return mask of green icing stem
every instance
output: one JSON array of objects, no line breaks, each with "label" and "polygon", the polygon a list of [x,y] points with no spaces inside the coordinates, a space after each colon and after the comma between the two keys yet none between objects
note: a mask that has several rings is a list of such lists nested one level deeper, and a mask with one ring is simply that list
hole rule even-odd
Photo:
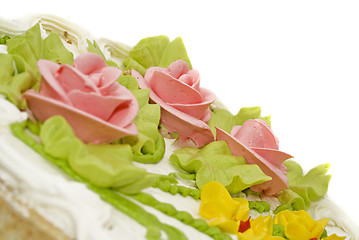
[{"label": "green icing stem", "polygon": [[95,192],[105,201],[111,204],[117,209],[135,220],[147,229],[146,239],[151,240],[160,239],[161,235],[161,230],[165,232],[170,240],[185,240],[187,239],[183,232],[169,225],[161,223],[153,214],[147,212],[143,208],[119,194],[112,189],[102,188],[96,186],[88,182],[74,172],[65,161],[52,157],[46,153],[42,145],[37,142],[30,136],[24,132],[26,126],[26,122],[17,123],[11,124],[11,129],[14,135],[30,147],[39,154],[56,165],[76,181],[84,183],[90,189]]},{"label": "green icing stem", "polygon": [[156,187],[165,192],[168,192],[172,194],[173,195],[179,194],[183,196],[184,197],[189,196],[196,200],[198,200],[200,197],[200,190],[196,188],[191,188],[183,186],[178,185],[168,180],[161,180],[157,182],[156,183],[153,187]]},{"label": "green icing stem", "polygon": [[156,209],[169,216],[173,217],[187,225],[188,225],[209,236],[216,240],[228,240],[233,239],[229,235],[222,233],[218,227],[213,226],[209,226],[205,220],[201,219],[194,219],[191,214],[185,211],[179,211],[172,205],[167,203],[163,203],[159,201],[149,194],[141,192],[130,196],[133,198],[143,204],[147,205]]}]

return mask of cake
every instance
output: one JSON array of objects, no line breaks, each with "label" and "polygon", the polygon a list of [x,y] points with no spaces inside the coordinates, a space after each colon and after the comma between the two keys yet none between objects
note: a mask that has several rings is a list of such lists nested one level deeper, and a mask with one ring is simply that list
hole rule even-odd
[{"label": "cake", "polygon": [[214,92],[200,87],[199,74],[192,66],[181,38],[171,41],[165,36],[145,38],[132,48],[116,42],[95,39],[84,31],[63,20],[52,17],[39,17],[23,29],[1,23],[0,88],[0,152],[1,212],[5,216],[1,231],[2,238],[9,239],[15,234],[15,239],[185,239],[283,239],[283,234],[290,239],[303,239],[308,230],[308,239],[358,239],[358,230],[328,198],[326,194],[330,177],[327,164],[315,166],[306,175],[292,156],[278,149],[278,140],[270,127],[270,117],[262,115],[259,107],[243,108],[234,116],[216,102]]}]

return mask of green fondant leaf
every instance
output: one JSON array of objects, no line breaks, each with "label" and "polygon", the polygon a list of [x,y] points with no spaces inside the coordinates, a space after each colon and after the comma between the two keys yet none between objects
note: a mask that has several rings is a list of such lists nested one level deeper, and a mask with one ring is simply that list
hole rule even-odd
[{"label": "green fondant leaf", "polygon": [[68,50],[65,47],[62,43],[60,38],[58,34],[54,32],[51,32],[43,41],[43,45],[41,58],[49,60],[55,62],[59,64],[67,64],[71,65],[73,64],[74,58],[73,54]]},{"label": "green fondant leaf", "polygon": [[192,68],[191,64],[186,51],[184,43],[181,37],[178,37],[168,44],[162,56],[159,66],[165,68],[175,61],[180,59],[183,60],[188,63],[189,67]]},{"label": "green fondant leaf", "polygon": [[32,69],[23,59],[23,58],[17,55],[4,54],[0,54],[0,93],[5,95],[9,101],[10,101],[20,109],[25,109],[25,101],[20,98],[23,92],[36,85],[38,80],[36,74]]},{"label": "green fondant leaf", "polygon": [[132,91],[132,92],[136,98],[138,102],[140,110],[141,109],[148,105],[150,90],[148,89],[139,89]]},{"label": "green fondant leaf", "polygon": [[126,58],[123,62],[123,63],[126,68],[126,70],[129,70],[134,69],[138,72],[143,76],[144,76],[146,72],[146,68],[144,67],[135,60],[130,57]]},{"label": "green fondant leaf", "polygon": [[132,59],[136,61],[146,69],[152,66],[159,66],[162,56],[170,41],[169,40],[167,36],[161,36],[144,38],[135,46],[133,48],[130,52],[129,55]]},{"label": "green fondant leaf", "polygon": [[[1,57],[1,63],[0,92],[7,96],[8,99],[21,109],[24,109],[26,105],[25,101],[21,100],[21,96],[23,92],[31,88],[38,90],[40,85],[41,76],[36,65],[39,59],[47,59],[59,63],[63,63],[72,64],[73,60],[73,54],[64,47],[58,34],[53,32],[44,40],[41,37],[41,33],[39,24],[36,24],[25,32],[25,34],[16,36],[6,41],[8,56],[6,60],[4,56]],[[14,67],[10,67],[11,63]],[[9,59],[11,55],[12,60]]]},{"label": "green fondant leaf", "polygon": [[191,148],[185,148],[177,150],[170,156],[170,161],[174,166],[183,170],[191,174],[196,174],[196,185],[201,189],[208,181],[218,181],[227,188],[229,192],[236,193],[250,186],[262,183],[271,179],[263,173],[257,165],[247,165],[243,157],[233,156],[227,144],[223,141],[214,141],[201,149]]},{"label": "green fondant leaf", "polygon": [[19,55],[35,70],[37,70],[36,64],[39,59],[45,59],[53,61],[57,63],[64,63],[72,65],[73,59],[73,54],[65,48],[59,36],[56,32],[52,32],[43,40],[41,37],[41,33],[39,24],[37,24],[28,30],[27,30],[25,34],[17,36],[7,41],[6,43],[8,47],[8,54],[14,54]]},{"label": "green fondant leaf", "polygon": [[131,147],[133,148],[135,157],[134,160],[144,163],[156,163],[161,160],[164,154],[165,148],[165,144],[163,138],[158,130],[158,126],[160,119],[160,106],[156,104],[149,104],[147,103],[141,108],[136,117],[134,121],[138,129],[140,134],[138,136],[139,141]]},{"label": "green fondant leaf", "polygon": [[266,121],[269,126],[270,126],[270,116],[265,117],[261,117],[261,111],[260,107],[248,107],[244,108],[241,108],[237,114],[236,115],[232,115],[228,110],[224,109],[217,109],[212,112],[211,118],[209,122],[207,123],[210,127],[213,133],[215,134],[215,127],[221,128],[223,130],[229,133],[230,133],[233,127],[234,126],[239,125],[243,125],[245,121],[249,120],[250,119],[262,119]]},{"label": "green fondant leaf", "polygon": [[284,163],[287,168],[287,175],[289,182],[289,188],[281,192],[278,197],[281,203],[287,205],[292,206],[295,210],[308,209],[312,201],[316,201],[320,199],[327,193],[329,182],[331,178],[331,175],[326,175],[330,165],[328,164],[322,164],[312,169],[305,175],[303,175],[303,171],[300,165],[294,161],[291,160]]},{"label": "green fondant leaf", "polygon": [[37,24],[32,27],[28,29],[24,35],[20,35],[10,39],[5,43],[8,47],[8,53],[11,54],[15,54],[19,55],[25,59],[28,64],[30,64],[31,67],[36,68],[36,64],[37,60],[41,58],[42,47],[42,41],[40,28],[39,24]]},{"label": "green fondant leaf", "polygon": [[167,36],[163,36],[151,37],[142,39],[134,48],[130,51],[129,56],[124,62],[126,69],[134,69],[143,75],[145,74],[147,68],[155,66],[167,67],[173,62],[180,59],[186,61],[191,68],[191,64],[189,59],[183,42],[181,38],[179,37],[174,40],[170,42]]},{"label": "green fondant leaf", "polygon": [[[125,192],[137,192],[144,188],[151,186],[158,176],[148,176],[146,170],[132,165],[132,151],[130,146],[125,144],[101,145],[85,144],[76,138],[71,128],[64,118],[57,116],[49,119],[43,124],[40,133],[40,137],[44,145],[46,153],[68,162],[71,168],[78,174],[96,186],[105,187],[115,187],[121,192],[123,188]],[[145,178],[149,181],[143,181],[142,178]],[[130,186],[133,186],[132,191]]]},{"label": "green fondant leaf", "polygon": [[88,51],[99,55],[105,60],[107,65],[109,66],[118,67],[118,66],[115,62],[111,61],[108,61],[102,52],[96,41],[94,40],[92,44],[87,38],[88,50]]},{"label": "green fondant leaf", "polygon": [[160,106],[157,104],[149,104],[149,95],[150,93],[148,89],[138,89],[138,85],[137,81],[133,76],[125,75],[120,77],[117,81],[128,89],[133,93],[136,98],[139,105],[139,111],[136,117],[133,121],[137,127],[139,134],[136,136],[131,136],[120,139],[120,143],[126,143],[131,145],[134,156],[133,160],[143,163],[156,163],[161,160],[164,154],[165,150],[165,143],[163,138],[159,132],[158,127],[160,119]]},{"label": "green fondant leaf", "polygon": [[285,203],[286,206],[289,206],[290,210],[302,210],[307,208],[307,205],[305,199],[300,196],[297,193],[290,189],[286,189],[282,191],[281,191],[279,195],[278,196],[278,200],[283,204]]},{"label": "green fondant leaf", "polygon": [[285,165],[287,168],[287,175],[289,183],[293,186],[294,185],[299,184],[302,179],[304,174],[303,171],[302,167],[296,162],[294,161],[287,161],[286,160]]},{"label": "green fondant leaf", "polygon": [[106,60],[106,59],[100,48],[96,42],[96,40],[95,42],[94,40],[92,44],[87,38],[88,50],[90,52],[95,53],[99,55],[104,59]]},{"label": "green fondant leaf", "polygon": [[[124,86],[131,91],[139,90],[137,89],[139,88],[137,80],[133,77],[129,75],[121,75],[119,79],[116,81],[118,82],[122,85]],[[147,102],[148,100],[148,95],[147,97]],[[138,97],[137,100],[139,100]],[[141,105],[140,106],[141,108]]]}]

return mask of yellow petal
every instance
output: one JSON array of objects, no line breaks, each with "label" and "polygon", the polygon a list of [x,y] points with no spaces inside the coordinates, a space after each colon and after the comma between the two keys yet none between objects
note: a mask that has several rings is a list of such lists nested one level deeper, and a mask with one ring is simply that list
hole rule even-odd
[{"label": "yellow petal", "polygon": [[237,233],[238,240],[263,240],[265,236],[265,234],[256,235],[253,231],[252,229],[249,229],[243,233]]},{"label": "yellow petal", "polygon": [[324,240],[343,240],[347,237],[340,237],[335,234],[333,234],[323,239]]},{"label": "yellow petal", "polygon": [[293,217],[293,220],[298,222],[302,224],[304,227],[310,231],[317,225],[316,221],[312,219],[310,215],[305,211],[303,210],[299,210],[301,211],[293,211],[292,214],[296,217]]},{"label": "yellow petal", "polygon": [[289,220],[291,220],[292,216],[291,218],[291,212],[289,210],[285,210],[283,211],[282,211],[278,213],[274,216],[274,224],[278,224],[283,226],[284,227],[288,224]]},{"label": "yellow petal", "polygon": [[201,190],[201,201],[204,202],[209,200],[218,199],[223,199],[224,201],[233,202],[234,202],[228,191],[223,185],[218,182],[214,181],[211,181],[204,185]]},{"label": "yellow petal", "polygon": [[222,216],[226,217],[227,219],[231,219],[237,206],[233,207],[226,204],[228,203],[223,200],[212,200],[210,201],[203,202],[200,206],[199,212],[201,216],[209,220]]},{"label": "yellow petal", "polygon": [[299,223],[295,222],[289,222],[285,227],[285,234],[288,239],[293,240],[299,240],[310,239],[310,233],[304,226]]},{"label": "yellow petal", "polygon": [[251,228],[256,235],[261,235],[259,234],[263,233],[267,236],[271,236],[273,231],[273,220],[271,216],[269,215],[265,217],[261,215],[262,216],[257,217],[256,219],[250,220],[251,226]]},{"label": "yellow petal", "polygon": [[314,228],[310,230],[311,232],[311,233],[310,237],[313,238],[317,238],[319,239],[325,228],[325,227],[329,221],[331,219],[327,218],[324,218],[326,219],[323,219],[316,221],[316,224]]},{"label": "yellow petal", "polygon": [[217,226],[224,232],[232,234],[236,234],[237,233],[239,228],[240,223],[238,220],[237,222],[226,218],[222,216],[222,217],[217,218],[209,223],[209,225],[213,226]]},{"label": "yellow petal", "polygon": [[238,202],[234,201],[225,187],[219,183],[215,181],[211,181],[204,185],[201,191],[201,199],[202,203],[200,207],[200,215],[207,219],[211,219],[222,215],[230,219],[232,218],[238,208],[239,204]]},{"label": "yellow petal", "polygon": [[247,200],[243,198],[233,198],[237,203],[238,201],[238,207],[233,216],[233,220],[236,221],[242,221],[244,222],[248,220],[249,208],[249,204]]}]

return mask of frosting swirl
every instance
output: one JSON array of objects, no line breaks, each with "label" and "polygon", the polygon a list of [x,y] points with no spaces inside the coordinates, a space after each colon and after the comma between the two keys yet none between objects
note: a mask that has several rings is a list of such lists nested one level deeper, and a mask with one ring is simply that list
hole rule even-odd
[{"label": "frosting swirl", "polygon": [[146,88],[151,90],[150,95],[151,100],[157,103],[161,106],[161,121],[169,131],[179,134],[179,140],[183,141],[191,139],[195,142],[198,147],[205,145],[214,140],[213,134],[206,123],[210,120],[211,112],[209,109],[210,104],[214,102],[216,96],[210,91],[200,87],[200,77],[197,70],[191,70],[187,63],[182,60],[178,60],[170,64],[168,68],[152,67],[147,70],[144,78],[137,72],[133,69],[132,74],[138,81],[141,88]]},{"label": "frosting swirl", "polygon": [[39,60],[37,65],[42,77],[40,92],[29,90],[24,93],[24,97],[35,116],[41,121],[44,121],[50,117],[56,115],[61,115],[69,122],[78,138],[85,142],[97,143],[110,142],[119,138],[130,135],[136,135],[138,131],[133,121],[137,114],[138,110],[138,104],[134,95],[127,89],[116,81],[122,72],[119,68],[107,66],[103,58],[96,54],[90,53],[85,53],[76,58],[72,66],[65,64],[59,65],[53,62],[46,60]]}]

